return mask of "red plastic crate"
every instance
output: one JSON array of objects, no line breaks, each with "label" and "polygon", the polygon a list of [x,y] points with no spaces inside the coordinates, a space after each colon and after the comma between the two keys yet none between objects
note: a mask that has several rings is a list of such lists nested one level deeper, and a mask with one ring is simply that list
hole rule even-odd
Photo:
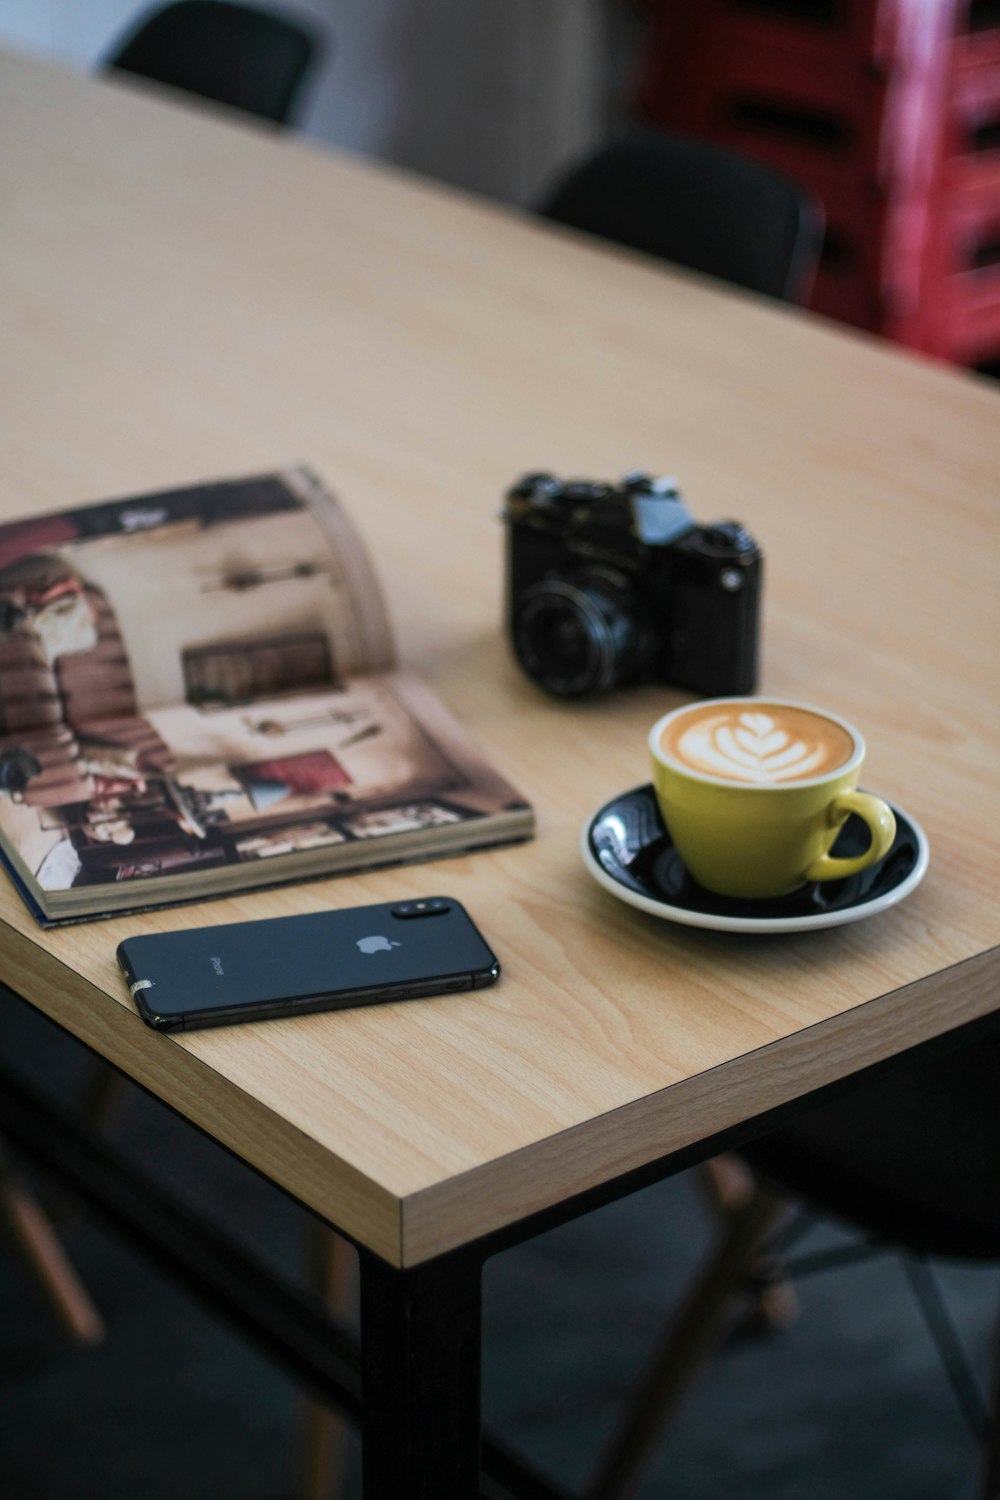
[{"label": "red plastic crate", "polygon": [[925,349],[973,364],[1000,346],[1000,162],[958,157],[945,164],[937,216],[931,236],[922,290],[925,309]]},{"label": "red plastic crate", "polygon": [[805,185],[825,207],[828,233],[811,303],[815,309],[944,357],[972,362],[1000,356],[1000,0],[646,0],[654,25],[636,93],[638,113],[649,124],[709,139],[763,159]]},{"label": "red plastic crate", "polygon": [[942,154],[945,162],[967,158],[970,162],[989,161],[991,157],[1000,158],[1000,31],[996,36],[996,57],[977,56],[956,45],[953,49],[948,91],[948,100],[942,140]]},{"label": "red plastic crate", "polygon": [[[992,323],[992,271],[982,266],[970,273],[954,266],[957,236],[993,233],[981,200],[982,162],[1000,141],[1000,33],[981,24],[1000,8],[1000,0],[725,0],[676,1],[658,6],[656,28],[637,94],[647,123],[707,138],[767,161],[807,187],[824,206],[829,232],[810,305],[828,315],[883,332],[921,349],[969,342],[971,325]],[[958,207],[969,174],[977,209]]]},{"label": "red plastic crate", "polygon": [[942,36],[952,36],[970,9],[970,0],[798,0],[661,0],[646,7],[656,16],[634,98],[637,114],[652,121],[676,99],[676,109],[697,128],[697,101],[715,90],[728,58],[747,68],[760,60],[786,58],[793,67],[796,84],[822,89],[828,79],[866,70],[890,76],[932,64]]},{"label": "red plastic crate", "polygon": [[977,363],[1000,354],[1000,35],[999,31],[956,36],[951,50],[946,105],[942,115],[939,151],[921,285],[919,316],[913,328],[905,330],[906,342],[961,363]]}]

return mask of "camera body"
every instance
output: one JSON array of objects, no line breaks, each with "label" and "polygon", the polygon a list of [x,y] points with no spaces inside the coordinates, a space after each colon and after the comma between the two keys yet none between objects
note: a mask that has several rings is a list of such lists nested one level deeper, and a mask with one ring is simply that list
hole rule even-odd
[{"label": "camera body", "polygon": [[758,545],[740,523],[727,521],[708,526],[695,524],[672,479],[631,473],[618,484],[575,480],[564,482],[546,473],[529,473],[507,492],[503,515],[507,525],[507,626],[517,659],[530,677],[560,698],[598,693],[628,682],[656,680],[712,697],[752,693],[757,679],[762,560]]}]

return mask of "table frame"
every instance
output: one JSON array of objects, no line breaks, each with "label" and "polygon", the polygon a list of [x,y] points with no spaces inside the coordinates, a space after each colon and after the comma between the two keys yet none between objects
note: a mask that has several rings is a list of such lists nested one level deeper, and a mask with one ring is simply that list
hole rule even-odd
[{"label": "table frame", "polygon": [[[882,1075],[906,1060],[968,1043],[1000,1026],[1000,1011],[966,1023],[859,1071],[416,1267],[396,1268],[356,1242],[361,1272],[361,1339],[328,1312],[322,1303],[266,1268],[225,1232],[139,1171],[80,1114],[54,1102],[0,1062],[0,1131],[17,1152],[100,1215],[117,1234],[254,1343],[314,1395],[362,1425],[363,1500],[569,1500],[569,1492],[535,1470],[494,1437],[480,1431],[481,1269],[491,1256],[671,1176],[779,1126],[807,1109]],[[262,1172],[277,1190],[309,1208]]]}]

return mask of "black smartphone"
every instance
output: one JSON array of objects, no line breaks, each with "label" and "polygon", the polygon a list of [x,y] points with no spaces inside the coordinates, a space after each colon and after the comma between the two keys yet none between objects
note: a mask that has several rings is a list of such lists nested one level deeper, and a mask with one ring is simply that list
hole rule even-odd
[{"label": "black smartphone", "polygon": [[187,1030],[476,989],[496,982],[501,965],[461,904],[451,897],[436,897],[140,936],[122,941],[116,955],[142,1019],[159,1031]]}]

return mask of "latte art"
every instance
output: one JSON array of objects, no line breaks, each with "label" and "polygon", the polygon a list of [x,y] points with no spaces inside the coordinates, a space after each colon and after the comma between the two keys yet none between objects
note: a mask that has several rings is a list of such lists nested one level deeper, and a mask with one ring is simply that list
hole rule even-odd
[{"label": "latte art", "polygon": [[853,737],[838,722],[807,710],[780,704],[711,704],[678,717],[665,726],[661,739],[663,751],[689,770],[720,779],[760,785],[775,785],[827,774],[847,763],[856,747]]}]

